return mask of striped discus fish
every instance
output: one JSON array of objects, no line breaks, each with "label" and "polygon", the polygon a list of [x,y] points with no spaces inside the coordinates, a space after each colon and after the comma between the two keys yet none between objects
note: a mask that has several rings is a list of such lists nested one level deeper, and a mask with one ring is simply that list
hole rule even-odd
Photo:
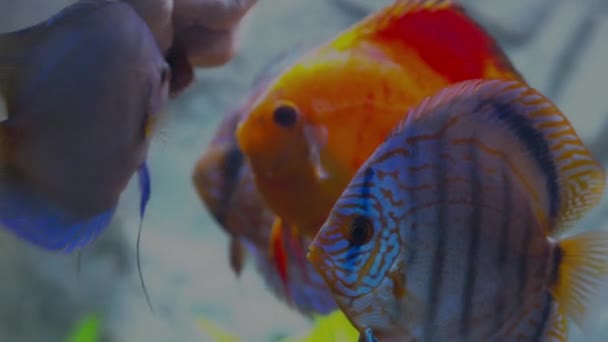
[{"label": "striped discus fish", "polygon": [[582,325],[591,299],[608,270],[608,231],[588,232],[566,238],[558,237],[601,199],[605,184],[604,170],[592,157],[562,113],[542,95],[518,81],[488,80],[465,81],[445,89],[420,103],[362,166],[335,205],[329,217],[310,247],[308,257],[331,287],[338,304],[361,334],[362,341],[567,341],[567,317]]}]

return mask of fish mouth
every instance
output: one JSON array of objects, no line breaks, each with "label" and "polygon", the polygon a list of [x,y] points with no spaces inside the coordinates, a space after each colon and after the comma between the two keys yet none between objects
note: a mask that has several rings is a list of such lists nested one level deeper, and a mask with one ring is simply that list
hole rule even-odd
[{"label": "fish mouth", "polygon": [[[398,261],[401,250],[390,264],[385,272],[376,284],[372,286],[368,284],[365,285],[366,289],[362,291],[362,281],[360,278],[355,284],[346,284],[339,279],[333,269],[335,266],[327,253],[317,240],[318,234],[308,247],[307,258],[314,268],[323,278],[336,297],[341,297],[352,301],[372,294],[384,283],[388,275],[388,270],[391,270]],[[374,262],[371,258],[367,263]]]},{"label": "fish mouth", "polygon": [[323,262],[325,258],[326,253],[322,249],[322,248],[316,245],[316,239],[308,246],[307,258],[314,268],[325,278],[325,274],[329,267]]},{"label": "fish mouth", "polygon": [[[378,324],[373,314],[369,318],[369,310],[375,311],[380,307],[390,304],[391,299],[387,297],[383,287],[387,284],[388,275],[384,274],[378,284],[374,287],[370,287],[365,291],[361,291],[356,288],[352,289],[339,281],[332,270],[332,266],[327,260],[327,253],[314,241],[309,246],[307,256],[308,259],[323,279],[337,305],[354,327],[360,331],[367,327],[377,328]],[[393,268],[397,261],[397,257],[389,266],[389,270]],[[380,304],[377,304],[379,300]]]},{"label": "fish mouth", "polygon": [[330,261],[329,257],[323,248],[319,244],[317,240],[318,235],[310,244],[308,248],[307,258],[314,268],[321,276],[324,280],[327,285],[334,293],[337,285],[337,280],[333,274],[332,276],[332,267],[329,263]]}]

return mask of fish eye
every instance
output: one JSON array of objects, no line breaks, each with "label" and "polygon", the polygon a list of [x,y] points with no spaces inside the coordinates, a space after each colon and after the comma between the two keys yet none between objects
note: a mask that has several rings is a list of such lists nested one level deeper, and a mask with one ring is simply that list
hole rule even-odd
[{"label": "fish eye", "polygon": [[289,128],[293,126],[297,121],[298,113],[296,109],[291,105],[286,104],[282,104],[275,109],[273,113],[273,119],[275,123],[283,127]]},{"label": "fish eye", "polygon": [[360,215],[358,216],[351,222],[348,239],[351,244],[357,246],[361,246],[367,244],[371,239],[373,235],[373,223],[368,217]]}]

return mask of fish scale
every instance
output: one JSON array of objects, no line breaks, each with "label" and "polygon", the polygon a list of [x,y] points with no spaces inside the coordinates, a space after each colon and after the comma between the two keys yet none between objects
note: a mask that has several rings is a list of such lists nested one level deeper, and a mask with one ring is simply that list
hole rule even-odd
[{"label": "fish scale", "polygon": [[[432,227],[436,225],[432,218],[435,217],[441,217],[434,212],[435,207],[425,210],[412,210],[410,211],[406,210],[402,210],[409,213],[407,215],[415,213],[420,217],[421,216],[427,218],[426,222],[417,222],[413,221],[412,224],[416,224],[420,227]],[[411,274],[427,274],[430,272],[426,271],[433,267],[428,263],[426,263],[419,266],[420,267],[414,267],[417,265],[409,265],[412,267]],[[420,280],[421,282],[419,287],[420,289],[420,295],[425,297],[424,289],[428,289],[432,281],[425,280],[424,277]],[[455,236],[447,237],[445,238],[453,244],[457,241],[459,241],[459,245],[461,245],[466,249],[467,238],[463,238],[462,240],[458,240],[458,235]],[[458,280],[451,279],[444,283],[455,284],[461,284],[463,289],[458,291],[464,292],[464,289],[466,289],[464,282],[464,278]],[[428,235],[426,236],[427,241],[431,241],[429,247],[433,246],[433,237],[437,235],[436,232],[432,230],[427,230]],[[464,184],[465,188],[469,186],[459,181],[460,179],[454,176],[449,179],[454,179],[458,182],[450,182],[448,179],[448,184],[452,183],[456,186],[461,186]],[[403,162],[389,159],[384,161],[388,168],[392,163],[399,165]],[[446,217],[451,217],[450,222],[458,221],[459,219],[453,214],[448,216],[446,213]],[[462,268],[466,269],[464,260],[460,267],[456,266],[450,267],[451,269],[456,268]],[[464,221],[466,221],[471,214],[466,214],[459,220]],[[436,188],[432,188],[427,190],[427,192],[437,192]],[[455,190],[450,192],[455,194],[464,192],[462,191]],[[425,250],[424,246],[419,246],[416,250]],[[449,259],[456,259],[453,257],[446,256],[446,260]],[[460,155],[455,155],[456,159],[463,159],[457,157],[463,157]],[[421,175],[419,178],[426,178]],[[409,276],[408,274],[408,279],[413,279]],[[429,251],[432,251],[432,248],[429,248]],[[424,206],[423,202],[420,206]],[[445,275],[445,271],[441,273]],[[466,169],[462,171],[465,173]],[[429,175],[427,179],[431,178]],[[429,182],[433,182],[430,179]],[[495,210],[499,210],[496,207]],[[420,228],[416,229],[420,231]],[[418,196],[423,196],[422,194]],[[450,249],[449,247],[446,249]]]}]

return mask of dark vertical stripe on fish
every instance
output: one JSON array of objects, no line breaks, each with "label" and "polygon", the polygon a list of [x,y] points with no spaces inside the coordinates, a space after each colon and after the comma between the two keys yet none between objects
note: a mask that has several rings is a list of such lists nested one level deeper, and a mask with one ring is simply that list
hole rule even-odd
[{"label": "dark vertical stripe on fish", "polygon": [[549,321],[551,315],[553,300],[550,294],[547,292],[543,294],[545,295],[543,309],[539,326],[535,333],[534,337],[533,337],[532,341],[537,342],[541,342],[541,340],[544,335],[544,333],[547,329],[547,324]]},{"label": "dark vertical stripe on fish", "polygon": [[526,284],[527,284],[528,276],[527,259],[532,237],[532,220],[531,213],[531,209],[525,211],[524,216],[523,228],[524,228],[523,240],[521,246],[523,247],[521,251],[519,256],[518,279],[518,291],[517,295],[518,305],[521,306],[523,302]]},{"label": "dark vertical stripe on fish", "polygon": [[479,245],[481,225],[481,204],[481,193],[482,189],[481,180],[479,169],[479,158],[477,146],[472,143],[469,146],[469,152],[471,156],[469,177],[471,181],[471,193],[472,211],[469,219],[470,223],[470,242],[467,257],[467,266],[465,283],[463,297],[462,317],[460,329],[461,336],[468,337],[473,309],[473,298],[476,280],[477,272],[476,266],[478,261]]},{"label": "dark vertical stripe on fish", "polygon": [[446,167],[444,157],[441,156],[445,142],[445,137],[439,136],[438,145],[436,156],[438,164],[435,174],[435,182],[438,188],[438,202],[439,202],[437,218],[437,229],[435,255],[430,273],[430,277],[428,301],[428,314],[424,330],[424,336],[426,341],[432,340],[434,329],[434,325],[437,313],[444,266],[446,236],[445,238],[446,230],[447,199],[446,184]]},{"label": "dark vertical stripe on fish", "polygon": [[369,166],[365,171],[362,187],[360,191],[361,195],[361,200],[363,215],[368,216],[370,208],[370,191],[372,183],[373,178],[375,174],[374,170]]},{"label": "dark vertical stripe on fish", "polygon": [[221,192],[220,207],[215,217],[220,225],[224,225],[226,217],[227,210],[237,183],[238,177],[242,167],[244,158],[242,153],[236,145],[233,145],[226,153],[224,162],[222,166],[222,172],[225,176],[225,179],[223,183],[223,188]]},{"label": "dark vertical stripe on fish", "polygon": [[[496,264],[497,269],[502,278],[504,283],[508,278],[505,273],[505,269],[507,262],[507,254],[510,243],[509,239],[510,227],[512,220],[512,185],[511,180],[507,173],[506,165],[502,163],[501,173],[503,201],[502,206],[504,208],[503,212],[499,238],[498,239],[498,244]],[[500,328],[504,321],[505,300],[506,296],[500,292],[497,297],[496,310],[496,329]]]},{"label": "dark vertical stripe on fish", "polygon": [[483,106],[493,106],[489,113],[496,113],[495,116],[509,126],[517,137],[523,142],[545,176],[546,180],[546,186],[549,193],[549,212],[552,220],[558,218],[560,207],[560,196],[557,172],[555,162],[552,158],[551,149],[542,133],[535,128],[530,120],[526,117],[517,113],[516,108],[508,103],[482,102],[474,111],[481,111]]},{"label": "dark vertical stripe on fish", "polygon": [[[408,265],[413,265],[416,261],[418,246],[420,224],[419,219],[419,215],[417,210],[413,210],[411,216],[411,222],[410,227],[405,227],[406,230],[409,229],[411,234],[408,244],[413,247],[409,248],[410,252],[407,262]],[[413,143],[410,149],[411,155],[406,160],[410,161],[411,165],[404,165],[403,170],[405,170],[408,182],[408,186],[418,186],[418,171],[411,168],[412,167],[417,167],[419,162],[419,154],[420,154],[416,145]],[[412,199],[409,199],[412,207],[419,205],[419,203]]]}]

